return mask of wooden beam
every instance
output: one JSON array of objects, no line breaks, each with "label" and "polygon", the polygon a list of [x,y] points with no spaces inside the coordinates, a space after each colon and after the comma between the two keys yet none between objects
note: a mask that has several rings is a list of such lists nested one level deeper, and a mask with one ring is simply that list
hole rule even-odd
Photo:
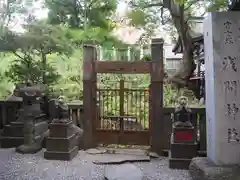
[{"label": "wooden beam", "polygon": [[96,61],[95,63],[95,67],[96,73],[108,73],[127,74],[143,74],[150,73],[151,61],[137,61],[133,62],[123,61]]},{"label": "wooden beam", "polygon": [[153,39],[152,42],[151,47],[151,51],[152,61],[150,73],[151,77],[150,94],[150,106],[149,117],[150,121],[151,141],[151,149],[155,152],[156,152],[160,155],[162,155],[163,145],[165,140],[163,135],[161,133],[165,132],[164,131],[164,123],[163,119],[164,115],[163,106],[163,79],[164,75],[163,64],[163,46],[164,42],[163,39]]},{"label": "wooden beam", "polygon": [[83,109],[84,113],[83,116],[82,127],[84,131],[83,136],[83,149],[89,149],[95,147],[93,133],[93,126],[96,121],[96,74],[93,67],[95,60],[96,62],[97,55],[96,57],[97,52],[95,46],[90,41],[89,43],[84,45],[83,54],[84,54],[83,63]]}]

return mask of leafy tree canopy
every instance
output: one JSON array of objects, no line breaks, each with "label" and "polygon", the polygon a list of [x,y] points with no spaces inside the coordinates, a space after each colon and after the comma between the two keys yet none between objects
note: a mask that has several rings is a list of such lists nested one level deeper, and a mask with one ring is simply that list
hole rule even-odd
[{"label": "leafy tree canopy", "polygon": [[112,28],[110,23],[109,23],[111,15],[115,12],[117,5],[117,1],[115,0],[45,0],[47,8],[49,9],[49,13],[48,17],[51,24],[62,24],[60,23],[66,24],[73,28],[83,28],[85,24],[85,23],[90,27],[99,27],[107,29]]}]

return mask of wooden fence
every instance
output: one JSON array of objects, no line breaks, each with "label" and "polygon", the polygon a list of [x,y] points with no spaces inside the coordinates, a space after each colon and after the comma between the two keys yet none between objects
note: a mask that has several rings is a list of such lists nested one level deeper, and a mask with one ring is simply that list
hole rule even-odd
[{"label": "wooden fence", "polygon": [[[203,153],[206,152],[206,123],[205,108],[192,108],[192,116],[191,121],[192,123],[195,127],[198,135],[199,151]],[[1,112],[0,121],[0,126],[1,130],[4,126],[4,125],[16,120],[16,113],[21,104],[21,102],[12,102],[0,101],[0,108]],[[166,137],[162,139],[164,139],[163,146],[164,151],[168,151],[170,148],[170,139],[172,128],[172,116],[174,111],[174,107],[165,107],[164,109],[164,113],[163,122],[164,128],[160,135]],[[75,103],[69,103],[68,106],[69,106],[70,118],[74,123],[80,127],[82,127],[82,117],[84,112],[83,111],[83,107],[81,104]]]}]

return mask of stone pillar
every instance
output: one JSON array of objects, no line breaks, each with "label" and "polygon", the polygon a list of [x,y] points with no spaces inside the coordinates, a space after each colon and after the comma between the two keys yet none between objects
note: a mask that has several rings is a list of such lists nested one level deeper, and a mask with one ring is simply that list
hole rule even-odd
[{"label": "stone pillar", "polygon": [[210,13],[204,22],[204,32],[205,64],[206,62],[205,71],[206,101],[207,140],[207,154],[208,158],[218,165],[236,164],[240,164],[240,124],[239,117],[240,93],[239,89],[240,65],[239,59],[240,55],[240,43],[239,39],[240,35],[239,12],[213,12],[215,13]]},{"label": "stone pillar", "polygon": [[93,43],[92,42],[88,42],[88,43],[84,45],[84,49],[83,70],[83,104],[84,114],[82,123],[83,127],[82,127],[84,131],[83,138],[84,149],[88,149],[94,147],[94,141],[93,136],[94,130],[93,132],[94,123],[96,123],[96,118],[97,114],[96,107],[96,81],[95,62],[97,58],[97,52],[95,47]]},{"label": "stone pillar", "polygon": [[161,136],[161,132],[163,132],[163,79],[164,75],[163,60],[163,46],[164,42],[163,39],[153,39],[152,41],[151,48],[152,64],[150,72],[151,76],[150,95],[150,114],[149,112],[151,139],[151,149],[161,155],[162,154],[163,136]]}]

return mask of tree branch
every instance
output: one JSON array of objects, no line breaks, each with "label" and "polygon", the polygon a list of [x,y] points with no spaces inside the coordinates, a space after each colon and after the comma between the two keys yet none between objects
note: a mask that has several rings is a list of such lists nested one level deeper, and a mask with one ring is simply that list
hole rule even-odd
[{"label": "tree branch", "polygon": [[196,3],[196,0],[194,0],[190,1],[187,5],[188,6],[184,8],[184,11],[187,11],[192,5]]},{"label": "tree branch", "polygon": [[15,51],[12,53],[19,58],[23,60],[24,60],[24,57],[21,56]]},{"label": "tree branch", "polygon": [[[146,4],[140,7],[143,8],[148,8],[152,7],[163,6],[163,3],[160,2],[158,3]],[[139,7],[140,5],[135,4],[131,1],[129,4],[133,7]]]}]

